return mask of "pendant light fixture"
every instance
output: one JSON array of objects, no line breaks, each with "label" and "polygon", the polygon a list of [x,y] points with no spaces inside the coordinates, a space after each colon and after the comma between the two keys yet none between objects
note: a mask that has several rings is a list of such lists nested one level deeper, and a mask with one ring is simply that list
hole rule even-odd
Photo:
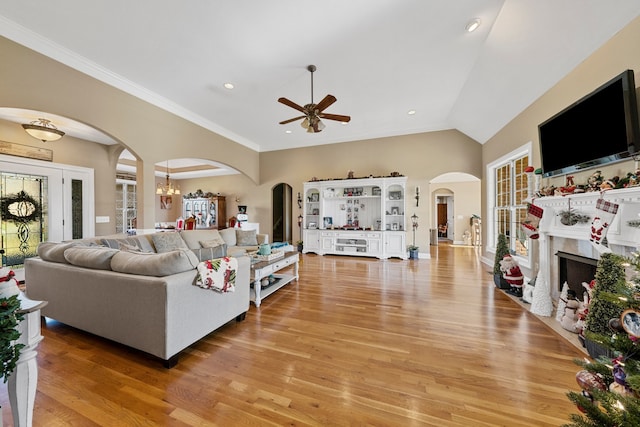
[{"label": "pendant light fixture", "polygon": [[55,141],[59,139],[66,134],[62,131],[61,131],[47,119],[40,118],[37,120],[33,121],[28,124],[22,124],[22,126],[29,135],[44,142]]},{"label": "pendant light fixture", "polygon": [[169,172],[169,162],[167,159],[166,174],[166,179],[164,185],[161,183],[157,183],[156,194],[159,195],[179,195],[181,194],[179,186],[171,182]]}]

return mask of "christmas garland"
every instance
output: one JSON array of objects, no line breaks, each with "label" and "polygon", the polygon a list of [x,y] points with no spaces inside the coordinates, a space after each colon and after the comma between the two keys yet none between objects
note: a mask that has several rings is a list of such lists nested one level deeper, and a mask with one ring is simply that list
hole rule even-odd
[{"label": "christmas garland", "polygon": [[560,221],[563,225],[572,226],[578,224],[583,224],[588,223],[591,219],[589,215],[582,214],[577,212],[573,209],[569,208],[568,210],[559,211]]}]

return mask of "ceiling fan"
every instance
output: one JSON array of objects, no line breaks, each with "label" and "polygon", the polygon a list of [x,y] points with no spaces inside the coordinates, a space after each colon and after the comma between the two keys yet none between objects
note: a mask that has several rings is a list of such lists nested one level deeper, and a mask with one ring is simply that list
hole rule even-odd
[{"label": "ceiling fan", "polygon": [[277,101],[301,112],[305,115],[295,117],[281,122],[278,124],[287,124],[297,120],[304,119],[300,125],[306,129],[308,133],[317,133],[322,131],[326,127],[320,119],[326,119],[338,121],[346,123],[350,121],[351,116],[323,113],[324,110],[338,100],[332,95],[327,95],[317,104],[313,104],[313,74],[316,70],[316,65],[309,65],[307,68],[311,75],[311,103],[307,104],[303,107],[283,97],[279,98]]}]

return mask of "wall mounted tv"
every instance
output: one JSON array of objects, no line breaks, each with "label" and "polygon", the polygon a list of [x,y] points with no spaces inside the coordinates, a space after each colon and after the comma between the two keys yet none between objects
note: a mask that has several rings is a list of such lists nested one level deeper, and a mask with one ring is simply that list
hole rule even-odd
[{"label": "wall mounted tv", "polygon": [[640,150],[640,129],[638,123],[638,109],[633,70],[627,70],[539,125],[539,137],[543,176],[548,177],[586,169],[626,159]]}]

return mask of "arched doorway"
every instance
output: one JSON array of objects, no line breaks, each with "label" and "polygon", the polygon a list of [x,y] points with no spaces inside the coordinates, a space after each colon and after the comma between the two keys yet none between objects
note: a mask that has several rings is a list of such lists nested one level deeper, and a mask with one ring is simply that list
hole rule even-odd
[{"label": "arched doorway", "polygon": [[292,243],[292,187],[284,183],[279,183],[272,190],[272,219],[273,241],[276,242],[287,242]]}]

